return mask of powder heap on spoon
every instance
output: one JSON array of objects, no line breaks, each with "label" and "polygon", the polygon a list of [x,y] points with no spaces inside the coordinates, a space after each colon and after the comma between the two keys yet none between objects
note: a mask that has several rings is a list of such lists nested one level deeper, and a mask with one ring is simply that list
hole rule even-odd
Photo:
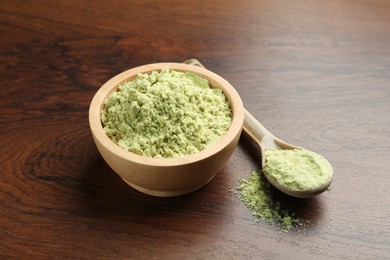
[{"label": "powder heap on spoon", "polygon": [[270,178],[281,185],[289,188],[293,190],[314,190],[325,183],[329,182],[332,176],[332,166],[325,158],[320,155],[305,149],[292,149],[288,150],[274,149],[267,149],[265,152],[265,164],[263,168],[264,173]]}]

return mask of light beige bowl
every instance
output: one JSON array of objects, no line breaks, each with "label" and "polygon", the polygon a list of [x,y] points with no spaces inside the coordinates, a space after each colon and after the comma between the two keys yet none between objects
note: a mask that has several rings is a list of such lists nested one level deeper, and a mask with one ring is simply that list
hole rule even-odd
[{"label": "light beige bowl", "polygon": [[[183,195],[194,191],[202,187],[211,181],[217,173],[230,158],[238,142],[242,129],[244,117],[244,111],[243,104],[237,92],[226,80],[214,73],[203,68],[191,65],[179,63],[158,63],[141,66],[131,69],[117,75],[104,84],[98,91],[91,102],[89,112],[89,122],[93,137],[97,147],[102,156],[107,163],[128,185],[141,192],[151,195],[163,197],[176,196]],[[190,71],[196,73],[203,78],[208,79],[213,87],[221,88],[231,104],[233,118],[231,126],[227,132],[219,141],[207,148],[195,154],[173,158],[154,158],[142,156],[126,151],[113,142],[105,133],[102,126],[101,117],[101,111],[107,98],[118,88],[119,84],[133,80],[138,73],[150,73],[155,70],[159,71],[163,68],[168,68],[179,71]]]}]

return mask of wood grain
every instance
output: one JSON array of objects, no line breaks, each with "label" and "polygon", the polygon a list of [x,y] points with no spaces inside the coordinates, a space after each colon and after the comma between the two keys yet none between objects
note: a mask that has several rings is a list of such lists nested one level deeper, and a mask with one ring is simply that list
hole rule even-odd
[{"label": "wood grain", "polygon": [[[390,202],[389,198],[390,116],[390,0],[346,1],[329,0],[275,1],[151,1],[25,1],[19,0],[0,2],[0,245],[0,259],[15,258],[146,259],[330,259],[384,259],[390,256]],[[332,163],[335,175],[331,190],[311,200],[294,199],[275,191],[275,197],[286,207],[296,212],[299,217],[309,222],[305,227],[286,233],[280,233],[267,223],[257,223],[235,193],[239,178],[245,178],[251,171],[259,168],[259,150],[243,135],[232,158],[210,184],[195,193],[178,198],[156,198],[141,194],[128,187],[104,162],[93,143],[88,124],[88,105],[99,87],[114,75],[133,67],[154,62],[183,61],[189,58],[197,58],[208,68],[227,79],[238,91],[247,109],[273,133],[287,142],[308,148],[326,156]]]}]

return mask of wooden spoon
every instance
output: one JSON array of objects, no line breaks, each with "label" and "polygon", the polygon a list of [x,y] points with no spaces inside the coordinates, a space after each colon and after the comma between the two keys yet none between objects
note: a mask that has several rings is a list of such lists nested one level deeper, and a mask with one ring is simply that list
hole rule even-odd
[{"label": "wooden spoon", "polygon": [[[244,122],[243,129],[257,144],[260,147],[262,156],[261,159],[263,169],[265,165],[265,149],[279,149],[283,150],[288,149],[303,149],[303,148],[289,144],[281,140],[276,137],[270,132],[255,118],[244,108]],[[273,178],[270,177],[267,173],[263,171],[264,174],[268,181],[275,187],[281,191],[291,196],[302,198],[310,198],[315,196],[325,191],[330,185],[332,181],[333,175],[333,168],[329,178],[325,183],[320,183],[318,187],[314,189],[306,190],[298,190],[292,189],[278,182]],[[194,59],[188,59],[184,63],[193,65],[205,68],[198,60]]]}]

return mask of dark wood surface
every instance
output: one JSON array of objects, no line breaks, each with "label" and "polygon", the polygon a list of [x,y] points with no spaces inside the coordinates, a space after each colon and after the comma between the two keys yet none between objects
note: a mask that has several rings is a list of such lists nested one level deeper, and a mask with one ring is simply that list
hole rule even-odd
[{"label": "dark wood surface", "polygon": [[[390,1],[381,0],[271,1],[60,1],[36,0],[32,1],[0,1],[0,258],[7,258],[164,259],[344,259],[379,259],[390,258],[390,26]],[[278,137],[322,154],[333,164],[335,177],[331,190],[313,199],[303,200],[295,199],[276,193],[279,200],[310,224],[284,234],[268,224],[257,223],[235,193],[239,178],[246,178],[251,171],[259,168],[257,157],[259,153],[246,138],[242,138],[232,158],[209,185],[189,195],[175,198],[157,198],[141,194],[127,186],[104,162],[93,143],[88,124],[88,108],[93,95],[102,84],[115,75],[134,66],[163,61],[182,61],[188,58],[197,58],[208,68],[226,78],[239,92],[247,109]]]}]

